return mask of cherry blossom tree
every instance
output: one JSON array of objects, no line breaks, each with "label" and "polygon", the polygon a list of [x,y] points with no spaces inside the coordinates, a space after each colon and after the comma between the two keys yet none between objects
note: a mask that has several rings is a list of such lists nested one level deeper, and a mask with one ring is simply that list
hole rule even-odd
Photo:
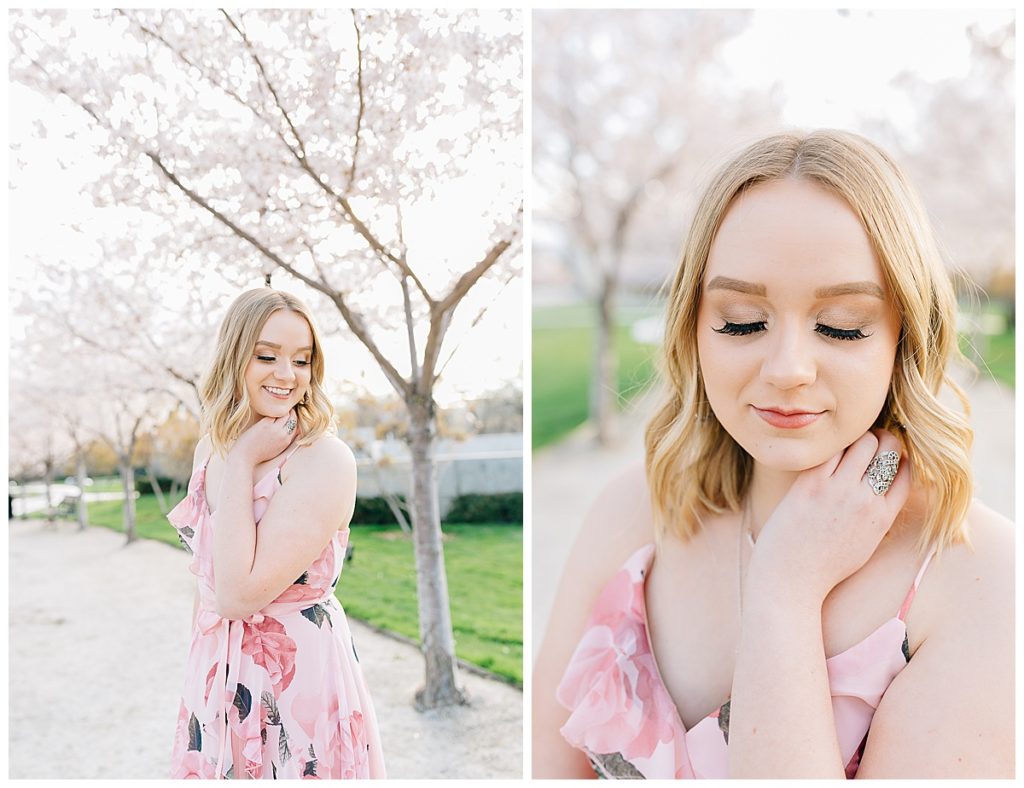
[{"label": "cherry blossom tree", "polygon": [[[521,212],[521,22],[517,12],[337,11],[148,11],[19,13],[11,27],[13,78],[80,108],[102,139],[96,149],[111,165],[92,191],[98,204],[135,207],[158,219],[166,228],[154,245],[180,278],[200,278],[213,266],[226,280],[250,281],[254,271],[290,277],[317,292],[352,336],[365,347],[406,406],[413,467],[412,515],[426,680],[416,699],[423,708],[463,702],[455,680],[455,659],[438,513],[433,445],[436,432],[435,385],[454,344],[448,337],[470,327],[473,316],[458,308],[473,289],[514,277],[519,269]],[[395,334],[405,337],[402,351],[388,350]]]},{"label": "cherry blossom tree", "polygon": [[[589,415],[602,445],[612,439],[617,389],[613,333],[614,305],[627,260],[652,253],[663,256],[676,254],[683,229],[679,215],[665,209],[667,187],[705,167],[709,151],[721,149],[723,136],[736,139],[770,126],[777,119],[774,96],[725,92],[717,56],[722,45],[746,27],[748,13],[695,10],[645,11],[540,11],[534,14],[533,65],[533,176],[538,195],[536,213],[538,225],[550,227],[556,254],[571,271],[576,288],[595,309],[595,333]],[[657,215],[644,221],[644,211]]]},{"label": "cherry blossom tree", "polygon": [[[911,130],[899,132],[887,118],[877,118],[867,122],[869,132],[897,154],[920,193],[953,260],[977,281],[989,288],[1001,279],[1011,282],[1014,259],[1014,58],[1015,32],[1013,22],[987,31],[973,25],[963,31],[971,49],[970,65],[965,75],[930,81],[912,72],[901,73],[893,83],[905,92],[917,112]],[[1000,294],[1013,304],[1012,285]]]},{"label": "cherry blossom tree", "polygon": [[[165,371],[136,366],[130,356],[131,339],[139,336],[129,326],[119,322],[118,314],[95,309],[103,300],[98,290],[48,290],[46,286],[52,280],[36,279],[40,286],[28,299],[23,292],[17,300],[16,311],[32,328],[23,341],[13,344],[11,390],[18,396],[11,427],[47,436],[43,454],[47,486],[51,481],[54,466],[65,458],[74,458],[80,491],[77,516],[80,529],[88,524],[85,496],[85,456],[92,441],[101,440],[116,455],[123,491],[123,528],[128,545],[135,541],[135,456],[139,439],[162,419],[176,399],[163,388]],[[87,332],[79,332],[75,325],[91,316],[93,321]]]}]

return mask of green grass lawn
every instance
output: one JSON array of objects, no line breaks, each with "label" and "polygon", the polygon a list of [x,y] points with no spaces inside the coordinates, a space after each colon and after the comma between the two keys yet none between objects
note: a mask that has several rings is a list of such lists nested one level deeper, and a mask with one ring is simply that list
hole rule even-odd
[{"label": "green grass lawn", "polygon": [[[457,656],[522,685],[523,675],[522,596],[522,525],[495,524],[443,525],[445,558]],[[415,567],[412,540],[395,527],[357,525],[352,528],[353,561],[344,567],[336,594],[350,616],[419,641]],[[137,500],[136,525],[138,535],[180,547],[176,532],[160,512],[154,496],[145,494]],[[122,506],[118,500],[89,503],[90,523],[122,531]]]},{"label": "green grass lawn", "polygon": [[[532,334],[533,414],[532,438],[534,450],[552,443],[586,421],[588,417],[590,377],[593,359],[593,322],[578,306],[536,309]],[[631,320],[621,319],[615,330],[614,339],[618,362],[617,386],[620,402],[624,403],[647,387],[653,377],[655,347],[638,343],[631,336]]]},{"label": "green grass lawn", "polygon": [[113,476],[95,478],[93,484],[86,487],[87,492],[113,492],[122,490],[122,483],[119,476],[115,475]]},{"label": "green grass lawn", "polygon": [[[495,524],[447,525],[443,525],[445,561],[457,656],[521,684],[523,673],[522,603],[522,529],[520,525]],[[353,560],[344,567],[338,586],[338,599],[353,617],[419,640],[415,566],[412,541],[395,526],[357,526],[352,529]]]}]

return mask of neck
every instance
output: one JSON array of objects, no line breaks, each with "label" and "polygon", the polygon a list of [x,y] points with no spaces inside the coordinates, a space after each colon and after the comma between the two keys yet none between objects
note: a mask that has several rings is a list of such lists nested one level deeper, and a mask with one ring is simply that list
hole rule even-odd
[{"label": "neck", "polygon": [[755,461],[752,481],[747,494],[750,511],[749,519],[752,536],[756,541],[765,522],[769,518],[798,476],[800,472],[770,469]]}]

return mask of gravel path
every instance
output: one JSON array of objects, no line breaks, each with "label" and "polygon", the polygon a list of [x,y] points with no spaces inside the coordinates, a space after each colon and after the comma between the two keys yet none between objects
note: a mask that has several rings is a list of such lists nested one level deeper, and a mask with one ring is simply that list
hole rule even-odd
[{"label": "gravel path", "polygon": [[[9,531],[9,778],[166,778],[191,619],[193,584],[186,553],[162,543],[144,540],[125,548],[122,535],[97,526],[81,532],[70,522],[13,521]],[[415,712],[411,697],[423,680],[423,661],[418,649],[349,620],[379,720],[389,778],[523,778],[523,693],[509,685],[462,671],[459,679],[471,698],[471,706],[424,713]]]}]

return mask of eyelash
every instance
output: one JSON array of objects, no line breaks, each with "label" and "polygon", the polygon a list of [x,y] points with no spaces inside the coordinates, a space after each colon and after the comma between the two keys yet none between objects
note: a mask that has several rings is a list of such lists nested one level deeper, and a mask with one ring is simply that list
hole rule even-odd
[{"label": "eyelash", "polygon": [[[269,357],[256,355],[256,359],[265,362],[273,362],[277,360],[273,357]],[[307,366],[312,362],[308,361],[300,361],[294,362],[303,366]]]},{"label": "eyelash", "polygon": [[[731,323],[727,321],[722,328],[712,328],[717,333],[735,336],[746,336],[766,330],[766,321],[759,321],[751,323]],[[839,329],[819,323],[815,327],[815,331],[830,339],[841,340],[857,340],[866,338],[871,335],[864,334],[860,329]]]}]

